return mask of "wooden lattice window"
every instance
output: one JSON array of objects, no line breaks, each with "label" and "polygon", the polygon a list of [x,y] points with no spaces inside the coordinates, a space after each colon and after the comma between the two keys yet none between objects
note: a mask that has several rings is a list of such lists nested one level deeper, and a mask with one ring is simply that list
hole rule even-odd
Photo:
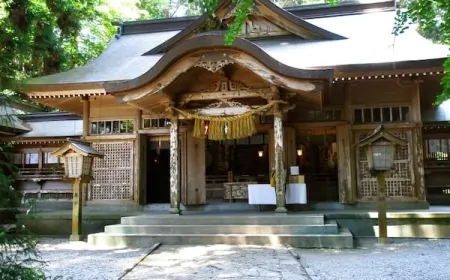
[{"label": "wooden lattice window", "polygon": [[144,118],[143,121],[143,127],[144,129],[159,128],[163,128],[170,127],[170,119],[160,118],[161,119],[155,118]]},{"label": "wooden lattice window", "polygon": [[133,142],[115,142],[111,143],[93,143],[93,148],[104,154],[104,159],[94,159],[93,172],[94,181],[92,182],[91,187],[90,200],[129,200],[133,198]]},{"label": "wooden lattice window", "polygon": [[109,120],[107,121],[103,121],[91,122],[91,134],[95,135],[102,134],[129,134],[133,133],[134,129],[134,124],[133,120]]},{"label": "wooden lattice window", "polygon": [[340,108],[325,108],[322,110],[305,110],[293,111],[293,112],[289,114],[289,122],[303,122],[308,121],[306,122],[318,121],[322,122],[331,121],[338,121],[342,120],[342,109]]},{"label": "wooden lattice window", "polygon": [[354,109],[354,124],[372,123],[393,122],[405,122],[409,121],[409,107],[405,106],[394,106],[390,107],[382,107],[368,108]]},{"label": "wooden lattice window", "polygon": [[[387,197],[414,197],[414,191],[411,182],[411,164],[408,146],[397,148],[394,160],[394,170],[390,171],[386,177],[387,193]],[[368,170],[368,163],[366,154],[363,147],[356,152],[358,192],[360,198],[367,199],[372,199],[377,197],[377,182],[376,178],[371,176]],[[356,142],[357,142],[368,136],[372,132],[358,132],[354,134]],[[390,131],[396,136],[406,140],[407,136],[407,133],[403,131]]]},{"label": "wooden lattice window", "polygon": [[428,139],[426,140],[425,141],[425,157],[428,161],[429,160],[448,161],[450,158],[449,159],[450,153],[450,139]]}]

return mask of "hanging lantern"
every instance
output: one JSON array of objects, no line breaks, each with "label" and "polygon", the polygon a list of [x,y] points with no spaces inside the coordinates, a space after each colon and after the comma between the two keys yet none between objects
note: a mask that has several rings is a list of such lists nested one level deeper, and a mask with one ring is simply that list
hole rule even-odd
[{"label": "hanging lantern", "polygon": [[210,122],[208,121],[203,122],[205,123],[205,133],[203,133],[207,136],[209,133],[209,126]]},{"label": "hanging lantern", "polygon": [[303,154],[303,145],[300,145],[297,150],[297,154],[298,156],[302,156]]}]

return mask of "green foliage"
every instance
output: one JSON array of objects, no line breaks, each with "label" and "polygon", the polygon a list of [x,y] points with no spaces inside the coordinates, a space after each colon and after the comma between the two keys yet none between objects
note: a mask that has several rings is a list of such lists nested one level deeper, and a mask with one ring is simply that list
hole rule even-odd
[{"label": "green foliage", "polygon": [[234,41],[237,37],[242,29],[243,24],[244,25],[247,18],[253,8],[254,5],[253,0],[236,0],[236,10],[234,19],[232,23],[229,27],[228,31],[225,36],[225,45],[229,46],[233,44]]},{"label": "green foliage", "polygon": [[114,29],[110,23],[110,15],[98,8],[103,6],[102,0],[32,0],[6,0],[3,5],[0,20],[0,78],[2,82],[3,88],[14,88],[18,81],[23,81],[30,77],[50,74],[78,66],[99,55],[105,44],[105,40],[109,40]]},{"label": "green foliage", "polygon": [[[137,4],[137,8],[141,10],[143,15],[138,19],[154,19],[169,18],[173,17],[173,14],[178,10],[173,8],[169,1],[165,0],[139,0]],[[180,2],[177,6],[181,6]]]},{"label": "green foliage", "polygon": [[[396,22],[393,30],[393,34],[398,35],[407,30],[411,24],[417,24],[419,33],[435,42],[446,45],[450,45],[450,0],[401,0],[397,13]],[[441,83],[443,89],[441,94],[437,98],[435,103],[436,105],[440,104],[444,101],[450,99],[450,58],[448,58],[443,65],[445,73]]]},{"label": "green foliage", "polygon": [[[17,231],[13,231],[0,224],[0,275],[2,280],[47,280],[51,279],[45,275],[45,270],[46,262],[42,261],[40,253],[37,247],[38,240],[25,228],[21,228]],[[0,208],[6,208],[15,207],[20,197],[19,193],[12,188],[14,177],[14,168],[8,159],[14,143],[0,144]],[[52,279],[62,279],[61,277],[56,277]]]},{"label": "green foliage", "polygon": [[14,167],[9,161],[9,157],[13,144],[11,143],[4,143],[0,145],[0,208],[15,207],[20,200],[20,196],[18,192],[14,190],[13,186],[14,178]]},{"label": "green foliage", "polygon": [[[45,263],[40,260],[40,254],[36,247],[37,241],[31,234],[24,229],[20,229],[19,232],[8,233],[5,226],[0,225],[0,274],[2,280],[42,280],[47,279],[43,270]],[[14,169],[8,160],[10,152],[12,148],[12,143],[0,145],[0,208],[8,207],[14,207],[20,197],[16,191],[12,187],[13,181]]]},{"label": "green foliage", "polygon": [[0,225],[0,274],[3,280],[43,280],[47,279],[44,272],[45,262],[41,261],[41,257],[39,252],[36,247],[37,245],[37,240],[24,230],[18,233],[13,234],[5,232],[7,230]]}]

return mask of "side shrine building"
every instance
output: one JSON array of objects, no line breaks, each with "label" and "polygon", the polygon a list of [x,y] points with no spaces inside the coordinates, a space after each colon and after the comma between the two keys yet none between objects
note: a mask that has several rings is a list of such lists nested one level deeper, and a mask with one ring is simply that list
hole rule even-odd
[{"label": "side shrine building", "polygon": [[[395,16],[394,1],[383,1],[367,4],[349,3],[336,6],[295,7],[283,10],[268,0],[256,0],[249,17],[232,46],[224,46],[224,33],[234,17],[235,7],[231,0],[223,0],[212,17],[208,16],[129,22],[123,23],[103,54],[89,64],[69,71],[30,80],[26,89],[28,96],[39,103],[80,116],[81,138],[93,143],[93,147],[105,155],[104,159],[96,159],[94,165],[94,181],[86,187],[86,203],[102,202],[140,205],[170,203],[171,213],[178,213],[181,204],[185,206],[248,198],[247,184],[269,184],[272,172],[276,175],[276,211],[285,211],[283,182],[291,166],[298,166],[306,185],[308,203],[331,202],[341,205],[358,205],[376,201],[377,181],[368,173],[366,155],[353,145],[368,135],[381,124],[395,135],[407,141],[408,145],[398,150],[395,156],[395,169],[386,177],[388,201],[426,206],[428,201],[445,199],[450,192],[444,182],[448,180],[450,136],[445,109],[432,107],[432,103],[440,92],[440,82],[443,72],[442,63],[449,53],[448,47],[435,44],[421,36],[413,27],[398,37],[391,35]],[[55,137],[45,133],[36,141],[27,140],[20,145],[22,153],[38,153],[41,161],[45,139]],[[48,180],[44,175],[39,175],[39,182]],[[38,162],[34,169],[46,165]],[[23,139],[19,135],[7,139]],[[23,158],[19,163],[26,169]]]}]

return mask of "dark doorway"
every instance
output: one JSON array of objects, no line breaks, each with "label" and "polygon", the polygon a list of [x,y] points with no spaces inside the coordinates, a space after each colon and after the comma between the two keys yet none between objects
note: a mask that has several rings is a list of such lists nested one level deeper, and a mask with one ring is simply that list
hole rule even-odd
[{"label": "dark doorway", "polygon": [[149,149],[147,156],[148,157],[147,180],[147,203],[170,203],[170,178],[169,149]]},{"label": "dark doorway", "polygon": [[300,143],[302,143],[302,155],[298,157],[298,161],[300,169],[300,174],[305,174],[305,182],[307,186],[307,190],[308,200],[312,202],[333,202],[339,200],[338,187],[337,154],[336,134],[326,134],[322,135],[311,135],[300,137]]},{"label": "dark doorway", "polygon": [[264,183],[269,182],[269,168],[268,143],[268,138],[267,134],[258,134],[250,137],[236,140],[214,141],[208,140],[206,144],[206,157],[205,161],[206,165],[206,200],[210,201],[219,199],[223,200],[225,198],[224,187],[224,183],[229,182],[252,182]]}]

